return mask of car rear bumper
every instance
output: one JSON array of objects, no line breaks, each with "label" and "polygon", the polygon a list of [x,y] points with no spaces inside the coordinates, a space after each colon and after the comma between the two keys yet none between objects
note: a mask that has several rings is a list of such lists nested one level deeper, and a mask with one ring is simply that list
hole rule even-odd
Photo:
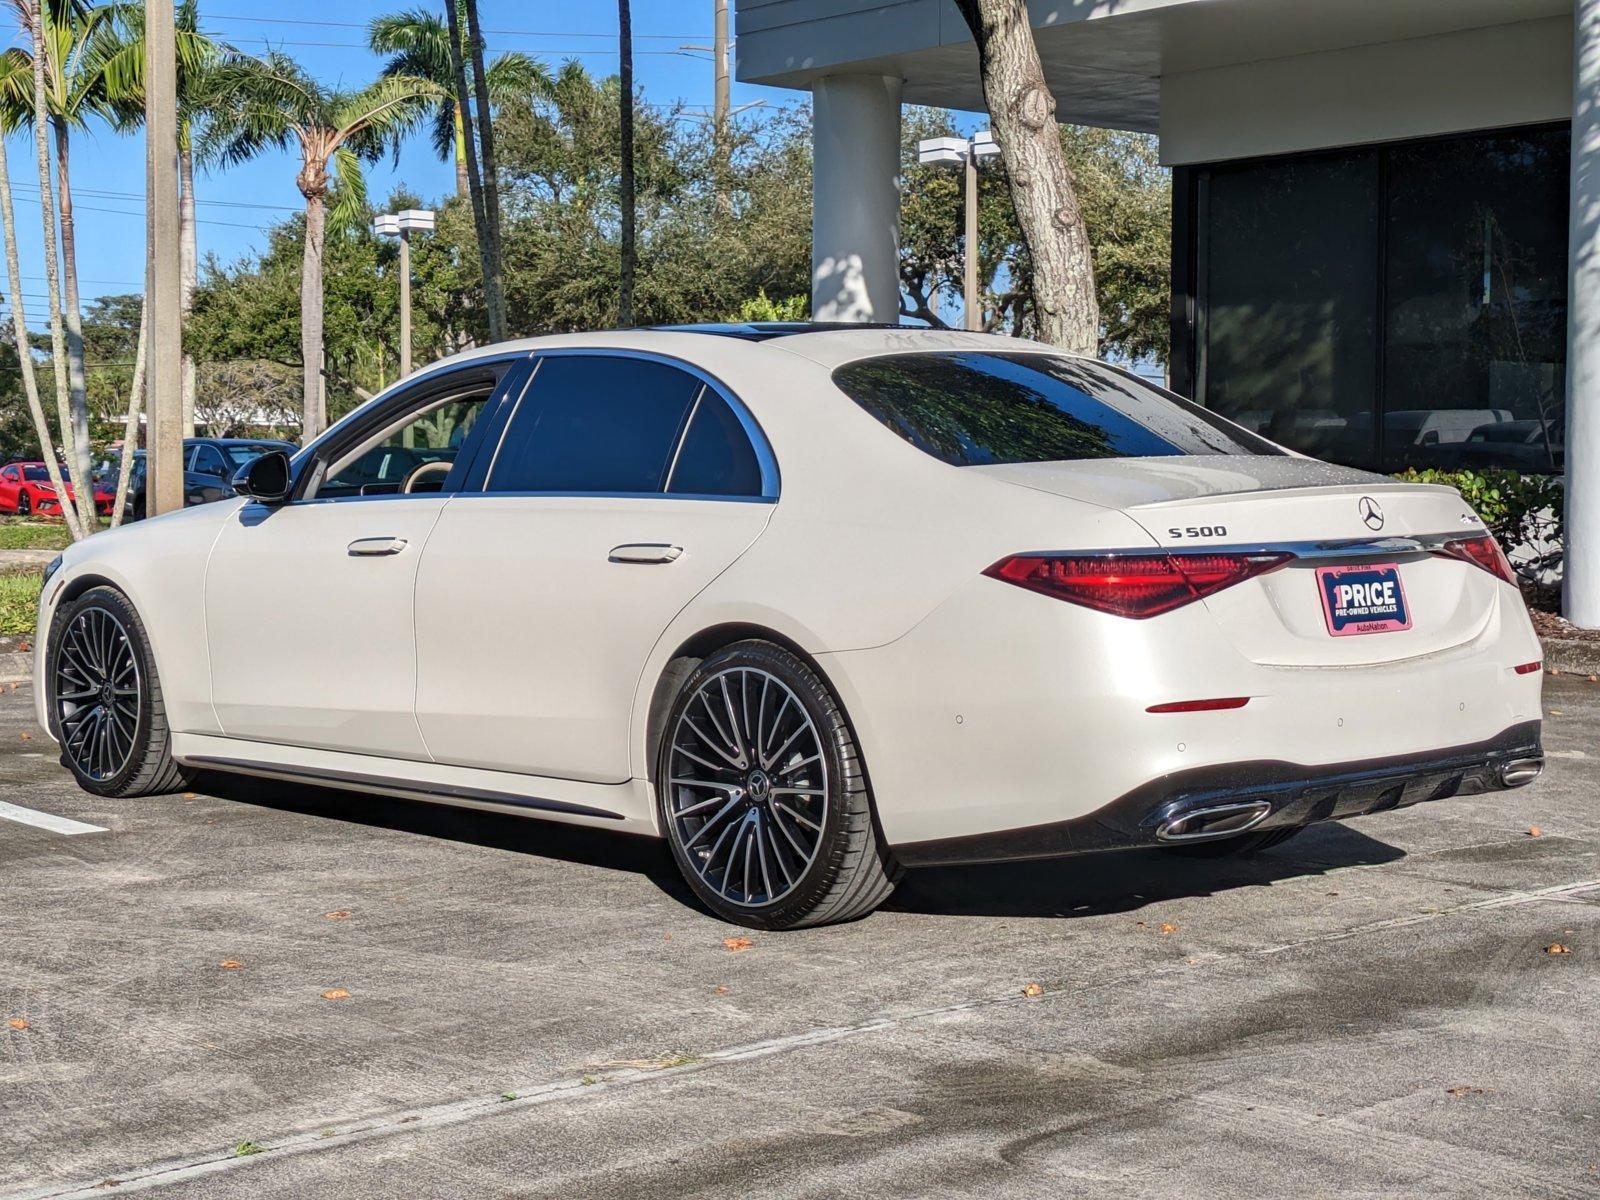
[{"label": "car rear bumper", "polygon": [[1170,774],[1143,784],[1090,814],[1048,824],[895,845],[894,854],[906,866],[976,863],[1065,856],[1092,852],[1157,846],[1182,841],[1215,840],[1245,832],[1265,832],[1386,811],[1426,801],[1522,786],[1532,781],[1543,767],[1540,721],[1515,724],[1494,738],[1470,745],[1380,759],[1312,766],[1270,760],[1213,765]]}]

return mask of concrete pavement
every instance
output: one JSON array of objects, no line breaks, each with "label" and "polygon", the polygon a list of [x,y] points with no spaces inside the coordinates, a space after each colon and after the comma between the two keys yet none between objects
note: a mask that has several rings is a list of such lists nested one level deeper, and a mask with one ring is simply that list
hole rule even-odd
[{"label": "concrete pavement", "polygon": [[106,831],[65,833],[0,819],[0,1196],[102,1195],[148,1189],[179,1196],[926,1196],[998,1192],[1093,1196],[1501,1195],[1571,1197],[1600,1195],[1600,687],[1559,677],[1548,682],[1548,776],[1523,792],[1457,799],[1315,830],[1251,861],[1213,864],[1149,854],[912,873],[885,911],[850,926],[752,938],[750,949],[728,950],[724,938],[747,935],[694,911],[659,845],[493,816],[272,784],[219,781],[192,795],[107,803],[75,790],[32,725],[28,688],[0,695],[0,800]]}]

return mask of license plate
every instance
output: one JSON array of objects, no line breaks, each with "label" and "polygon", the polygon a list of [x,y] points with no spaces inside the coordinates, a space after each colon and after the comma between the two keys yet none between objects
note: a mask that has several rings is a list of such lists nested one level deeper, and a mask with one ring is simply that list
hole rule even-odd
[{"label": "license plate", "polygon": [[1407,630],[1412,626],[1397,564],[1366,565],[1318,568],[1316,574],[1328,631],[1333,637]]}]

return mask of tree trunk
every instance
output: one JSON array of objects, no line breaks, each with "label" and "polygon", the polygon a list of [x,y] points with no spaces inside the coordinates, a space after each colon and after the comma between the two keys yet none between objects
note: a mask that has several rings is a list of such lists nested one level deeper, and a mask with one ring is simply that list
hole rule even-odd
[{"label": "tree trunk", "polygon": [[500,340],[509,335],[504,307],[504,290],[500,203],[494,138],[493,115],[488,88],[484,55],[484,44],[479,19],[477,0],[464,0],[472,64],[472,76],[478,124],[477,131],[481,149],[485,214],[489,239],[489,256],[494,278],[494,291],[499,299],[502,328],[495,340]]},{"label": "tree trunk", "polygon": [[[52,118],[56,153],[57,188],[61,237],[62,305],[68,357],[69,403],[72,417],[71,464],[75,474],[92,464],[86,388],[86,374],[75,244],[75,222],[71,195],[69,126],[59,118]],[[80,513],[87,507],[87,519],[92,521],[94,514],[92,488],[88,498],[79,498]]]},{"label": "tree trunk", "polygon": [[111,524],[114,529],[122,523],[125,512],[138,434],[138,419],[143,406],[145,384],[148,325],[148,306],[142,306],[140,327],[126,415]]},{"label": "tree trunk", "polygon": [[463,198],[470,197],[465,137],[459,104],[452,104],[455,139],[454,161],[457,196]]},{"label": "tree trunk", "polygon": [[49,424],[42,405],[29,344],[23,300],[11,184],[4,145],[0,142],[0,222],[3,226],[13,328],[19,356],[19,369],[32,422],[49,479],[62,501],[62,511],[70,536],[76,541],[86,535],[72,506],[65,504],[65,489]]},{"label": "tree trunk", "polygon": [[1079,354],[1093,356],[1098,352],[1099,319],[1091,248],[1072,173],[1063,152],[1055,116],[1055,101],[1047,86],[1031,29],[1025,0],[955,0],[977,43],[984,95],[1007,175],[1018,223],[1032,260],[1032,288],[1040,339]]},{"label": "tree trunk", "polygon": [[446,0],[449,46],[457,112],[462,131],[468,181],[491,343],[506,339],[506,327],[503,300],[491,251],[485,206],[483,182],[479,170],[465,61],[463,57],[458,0]]},{"label": "tree trunk", "polygon": [[619,326],[629,328],[634,323],[633,302],[636,262],[636,218],[634,132],[633,61],[630,0],[619,0],[619,41],[620,63],[619,79],[620,127],[620,242]]},{"label": "tree trunk", "polygon": [[[182,323],[186,329],[192,309],[197,280],[197,242],[193,154],[189,139],[192,131],[185,129],[179,159],[181,192],[179,211],[180,233],[180,311]],[[195,434],[196,367],[193,356],[186,350],[183,356],[181,404],[183,437],[192,438]]]},{"label": "tree trunk", "polygon": [[[73,445],[67,350],[60,300],[61,278],[57,246],[57,229],[48,127],[50,123],[44,69],[43,24],[39,5],[36,0],[31,6],[33,101],[33,124],[38,171],[46,278],[58,425],[65,450],[75,449]],[[85,518],[83,487],[75,486],[74,491],[80,528],[87,533],[95,531],[92,484],[87,491],[88,514]],[[74,453],[71,464],[80,486],[87,478],[87,462],[74,461],[79,457]],[[69,506],[65,490],[58,490],[64,513]],[[18,346],[19,356],[28,353],[28,343],[25,337]]]},{"label": "tree trunk", "polygon": [[307,444],[326,428],[326,401],[322,371],[324,322],[323,259],[325,240],[325,195],[323,190],[306,190],[305,229],[301,290],[301,348],[303,364],[303,397],[302,444]]}]

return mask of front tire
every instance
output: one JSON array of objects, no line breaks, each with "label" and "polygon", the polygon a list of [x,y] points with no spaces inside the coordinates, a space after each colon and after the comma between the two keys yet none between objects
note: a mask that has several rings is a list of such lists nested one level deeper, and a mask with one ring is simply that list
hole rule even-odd
[{"label": "front tire", "polygon": [[19,516],[27,516],[32,514],[32,502],[31,497],[26,491],[19,493],[16,507],[16,511]]},{"label": "front tire", "polygon": [[700,901],[722,920],[776,931],[852,920],[875,910],[893,891],[901,872],[877,834],[862,758],[844,713],[815,672],[792,652],[771,643],[753,640],[737,643],[709,656],[688,675],[669,710],[658,756],[655,787],[660,821],[680,870]]},{"label": "front tire", "polygon": [[52,728],[62,748],[61,760],[84,790],[96,795],[123,798],[182,791],[192,775],[173,760],[162,693],[145,627],[128,598],[112,587],[97,587],[65,605],[52,624],[47,657],[48,702]]}]

